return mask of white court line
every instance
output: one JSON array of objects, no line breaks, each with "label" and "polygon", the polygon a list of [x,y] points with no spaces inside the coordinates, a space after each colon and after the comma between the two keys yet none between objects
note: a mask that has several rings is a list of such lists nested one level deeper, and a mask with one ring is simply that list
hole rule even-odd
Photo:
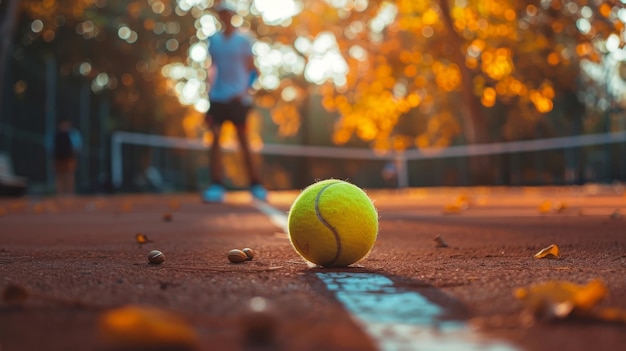
[{"label": "white court line", "polygon": [[286,213],[277,209],[270,205],[265,202],[254,199],[253,204],[256,208],[266,215],[267,215],[271,222],[283,230],[284,233],[288,233],[288,218]]},{"label": "white court line", "polygon": [[[356,272],[316,272],[318,277],[351,314],[352,318],[363,327],[382,351],[453,351],[457,350],[470,351],[518,351],[517,347],[507,342],[484,338],[473,330],[462,321],[440,320],[445,308],[431,302],[422,295],[415,291],[396,288],[392,280],[380,274]],[[288,218],[286,213],[277,209],[266,203],[254,200],[253,204],[257,209],[268,216],[271,221],[288,234]]]},{"label": "white court line", "polygon": [[445,310],[415,291],[400,289],[395,287],[392,280],[382,275],[374,273],[318,272],[316,274],[343,305],[373,338],[382,351],[410,350],[445,351],[452,350],[475,351],[514,351],[518,349],[508,343],[482,337],[461,321],[440,319]]}]

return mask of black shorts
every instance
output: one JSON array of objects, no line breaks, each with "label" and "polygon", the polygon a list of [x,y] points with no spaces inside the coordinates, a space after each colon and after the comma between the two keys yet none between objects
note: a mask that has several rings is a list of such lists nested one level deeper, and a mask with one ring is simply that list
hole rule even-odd
[{"label": "black shorts", "polygon": [[245,126],[248,113],[251,106],[243,104],[239,99],[235,99],[227,103],[219,102],[212,102],[209,110],[206,115],[206,122],[209,127],[222,124],[226,121],[231,121],[236,126]]}]

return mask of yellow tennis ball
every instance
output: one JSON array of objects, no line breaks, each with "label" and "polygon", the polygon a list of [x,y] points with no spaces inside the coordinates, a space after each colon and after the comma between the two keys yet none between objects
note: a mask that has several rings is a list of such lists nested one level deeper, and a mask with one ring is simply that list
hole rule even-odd
[{"label": "yellow tennis ball", "polygon": [[360,260],[369,253],[375,242],[378,234],[378,214],[371,200],[362,189],[348,182],[332,179],[328,179],[312,184],[301,192],[292,205],[288,217],[289,238],[294,249],[305,259],[315,264],[325,267],[345,267]]}]

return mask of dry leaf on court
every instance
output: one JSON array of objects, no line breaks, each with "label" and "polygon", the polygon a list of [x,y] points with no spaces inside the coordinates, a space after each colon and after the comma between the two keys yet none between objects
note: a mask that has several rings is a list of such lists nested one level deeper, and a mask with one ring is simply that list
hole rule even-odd
[{"label": "dry leaf on court", "polygon": [[470,200],[468,196],[464,194],[461,194],[456,197],[455,197],[451,203],[445,205],[443,211],[444,213],[448,214],[452,214],[459,213],[463,211],[468,209],[470,202]]},{"label": "dry leaf on court", "polygon": [[555,244],[553,244],[549,246],[539,251],[539,252],[534,255],[534,258],[540,259],[545,258],[551,259],[558,258],[560,254],[560,252],[559,247]]},{"label": "dry leaf on court", "polygon": [[155,308],[129,305],[104,312],[99,318],[98,325],[98,333],[104,345],[125,349],[164,349],[191,350],[197,347],[198,337],[194,329],[178,314]]},{"label": "dry leaf on court", "polygon": [[146,235],[142,233],[136,233],[135,237],[137,242],[137,243],[142,244],[147,243],[152,241],[148,239],[147,235]]},{"label": "dry leaf on court", "polygon": [[609,322],[622,323],[626,323],[626,310],[618,308],[614,308],[608,307],[610,308],[604,308],[599,310],[595,313],[595,317],[603,321]]},{"label": "dry leaf on court", "polygon": [[548,200],[546,200],[539,205],[538,209],[540,213],[548,213],[552,211],[552,202]]},{"label": "dry leaf on court", "polygon": [[170,200],[169,204],[169,208],[174,211],[180,209],[181,205],[180,201],[178,200]]},{"label": "dry leaf on court", "polygon": [[555,202],[552,207],[553,211],[557,212],[561,212],[567,209],[568,207],[568,205],[564,202]]},{"label": "dry leaf on court", "polygon": [[594,309],[597,305],[607,294],[608,290],[604,283],[597,279],[591,281],[585,285],[580,285],[566,281],[550,281],[533,285],[523,288],[519,288],[514,291],[515,297],[521,300],[526,304],[527,308],[537,316],[547,319],[560,319],[572,316],[595,316]]},{"label": "dry leaf on court", "polygon": [[129,201],[126,201],[121,205],[120,210],[121,212],[126,213],[132,212],[133,208],[133,204]]},{"label": "dry leaf on court", "polygon": [[448,245],[445,240],[440,236],[442,235],[437,235],[434,239],[436,247],[443,248],[448,247]]}]

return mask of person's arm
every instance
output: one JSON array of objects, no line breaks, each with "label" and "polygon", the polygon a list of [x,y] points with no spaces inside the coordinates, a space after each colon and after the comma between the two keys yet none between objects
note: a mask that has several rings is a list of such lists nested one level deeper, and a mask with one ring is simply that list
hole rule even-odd
[{"label": "person's arm", "polygon": [[[205,60],[205,67],[207,74],[206,78],[209,85],[209,87],[213,85],[216,79],[217,72],[217,68],[216,67],[213,63],[212,59],[209,59]],[[208,54],[209,58],[211,57],[212,53],[212,46],[213,46],[211,38],[207,38],[208,50]]]},{"label": "person's arm", "polygon": [[206,67],[207,77],[207,81],[209,85],[209,86],[213,86],[214,83],[216,78],[217,72],[217,71],[216,67],[209,62],[207,62]]}]

